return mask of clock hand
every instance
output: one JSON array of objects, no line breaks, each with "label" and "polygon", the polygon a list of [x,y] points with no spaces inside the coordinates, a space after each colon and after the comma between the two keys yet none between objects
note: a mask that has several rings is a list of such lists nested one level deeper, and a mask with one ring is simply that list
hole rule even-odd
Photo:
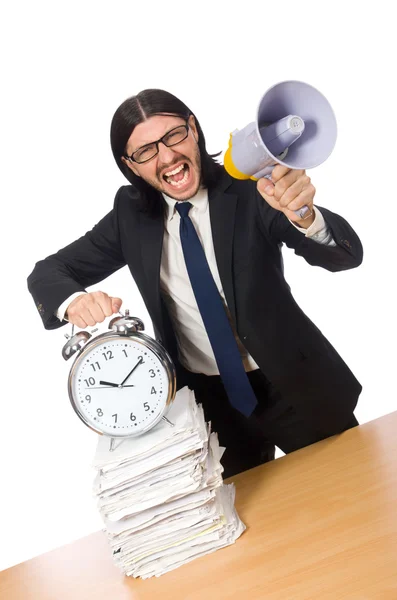
[{"label": "clock hand", "polygon": [[133,368],[128,374],[125,378],[120,385],[121,386],[122,386],[123,388],[124,384],[137,367],[143,362],[143,358],[141,356],[137,363]]},{"label": "clock hand", "polygon": [[106,381],[102,381],[102,380],[98,382],[102,385],[105,385],[113,387],[119,387],[119,385],[118,384]]},{"label": "clock hand", "polygon": [[[92,387],[92,386],[84,388],[87,390],[94,389],[106,389],[109,387],[116,387],[116,388],[120,387],[119,385],[115,384],[111,384],[107,382],[103,382],[101,381],[98,383],[102,383],[106,385],[95,387],[97,386]],[[122,387],[135,387],[135,385],[133,384],[127,384]]]}]

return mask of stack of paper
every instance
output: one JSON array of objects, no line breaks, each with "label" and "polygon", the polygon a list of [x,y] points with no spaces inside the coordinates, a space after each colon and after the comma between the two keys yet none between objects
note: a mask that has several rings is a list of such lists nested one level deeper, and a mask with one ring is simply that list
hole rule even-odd
[{"label": "stack of paper", "polygon": [[198,557],[233,543],[245,529],[234,507],[235,492],[234,485],[223,485],[221,459],[223,451],[219,446],[217,436],[206,423],[201,405],[197,405],[192,391],[186,387],[178,392],[166,417],[174,426],[162,420],[156,427],[139,437],[117,441],[113,452],[109,448],[109,438],[100,437],[93,465],[98,471],[94,484],[94,491],[115,561],[125,574],[145,578],[160,575]]}]

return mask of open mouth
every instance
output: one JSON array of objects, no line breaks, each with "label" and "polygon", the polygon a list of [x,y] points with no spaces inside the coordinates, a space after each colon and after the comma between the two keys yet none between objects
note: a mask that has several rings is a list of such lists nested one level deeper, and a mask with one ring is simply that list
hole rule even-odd
[{"label": "open mouth", "polygon": [[190,179],[190,169],[188,163],[182,163],[172,170],[168,171],[162,175],[165,182],[173,187],[173,188],[178,189],[183,187],[187,184]]}]

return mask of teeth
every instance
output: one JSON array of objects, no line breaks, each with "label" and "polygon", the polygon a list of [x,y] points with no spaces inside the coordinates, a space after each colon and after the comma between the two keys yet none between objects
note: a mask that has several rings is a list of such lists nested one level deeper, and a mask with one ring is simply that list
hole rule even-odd
[{"label": "teeth", "polygon": [[184,166],[182,163],[181,165],[172,171],[165,173],[165,176],[168,177],[176,174],[182,170]]},{"label": "teeth", "polygon": [[172,180],[169,180],[168,183],[169,183],[175,187],[178,187],[183,185],[186,181],[188,177],[188,171],[186,171],[181,181],[176,182]]}]

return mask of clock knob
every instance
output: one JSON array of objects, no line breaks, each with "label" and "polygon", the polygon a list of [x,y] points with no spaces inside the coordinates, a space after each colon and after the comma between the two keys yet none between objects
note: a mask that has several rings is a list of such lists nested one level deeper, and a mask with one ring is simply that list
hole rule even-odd
[{"label": "clock knob", "polygon": [[80,331],[74,335],[67,341],[62,350],[62,355],[65,360],[67,360],[76,353],[80,351],[82,347],[86,344],[91,337],[91,334],[86,331]]},{"label": "clock knob", "polygon": [[140,318],[129,316],[129,311],[127,308],[125,311],[125,315],[120,317],[116,317],[111,320],[109,324],[109,329],[117,333],[126,335],[144,330],[144,324]]}]

